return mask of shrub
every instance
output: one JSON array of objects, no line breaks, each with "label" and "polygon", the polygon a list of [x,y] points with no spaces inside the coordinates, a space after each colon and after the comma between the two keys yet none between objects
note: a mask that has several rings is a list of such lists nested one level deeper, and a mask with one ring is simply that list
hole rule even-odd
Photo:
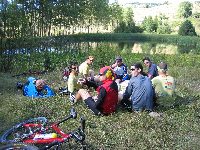
[{"label": "shrub", "polygon": [[178,34],[184,36],[196,36],[197,34],[196,35],[195,29],[191,22],[192,21],[187,20],[185,21],[181,24],[181,25],[179,29]]}]

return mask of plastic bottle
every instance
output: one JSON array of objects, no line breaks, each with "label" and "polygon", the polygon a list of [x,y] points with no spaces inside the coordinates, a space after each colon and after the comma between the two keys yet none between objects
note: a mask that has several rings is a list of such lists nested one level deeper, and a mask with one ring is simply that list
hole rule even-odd
[{"label": "plastic bottle", "polygon": [[34,138],[35,139],[46,139],[53,138],[57,138],[57,134],[55,133],[48,133],[46,134],[36,134]]}]

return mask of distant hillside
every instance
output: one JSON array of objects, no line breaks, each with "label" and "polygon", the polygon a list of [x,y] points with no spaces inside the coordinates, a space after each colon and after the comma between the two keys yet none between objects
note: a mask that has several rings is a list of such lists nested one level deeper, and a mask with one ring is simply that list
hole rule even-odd
[{"label": "distant hillside", "polygon": [[[171,3],[166,2],[161,4],[162,3],[142,3],[136,2],[134,3],[129,3],[124,5],[124,7],[131,7],[133,10],[134,14],[134,18],[135,22],[137,25],[141,24],[145,17],[151,16],[153,17],[157,16],[161,14],[163,14],[171,20],[174,21],[172,20],[176,19],[177,11],[180,3],[175,3],[177,2]],[[200,1],[198,1],[193,3],[193,13],[200,13]]]}]

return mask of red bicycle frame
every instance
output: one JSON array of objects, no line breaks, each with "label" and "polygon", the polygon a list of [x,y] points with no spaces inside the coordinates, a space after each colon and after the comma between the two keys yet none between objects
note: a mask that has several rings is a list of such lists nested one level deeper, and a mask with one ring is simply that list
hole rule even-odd
[{"label": "red bicycle frame", "polygon": [[[59,128],[57,123],[55,123],[51,125],[50,128],[58,134],[60,135],[60,137],[54,138],[43,139],[41,138],[42,139],[38,138],[34,138],[36,134],[44,134],[40,132],[42,131],[36,132],[38,133],[34,133],[28,138],[23,140],[24,143],[31,144],[48,144],[54,142],[54,141],[63,142],[66,140],[64,139],[69,139],[71,136],[70,132],[69,134],[64,133],[60,128]],[[34,124],[30,123],[32,124],[25,124],[24,127],[27,128],[32,128],[30,127],[34,128],[36,127],[37,129],[37,127],[41,128],[43,126],[40,124]],[[47,129],[44,130],[47,130],[49,129],[49,126]]]}]

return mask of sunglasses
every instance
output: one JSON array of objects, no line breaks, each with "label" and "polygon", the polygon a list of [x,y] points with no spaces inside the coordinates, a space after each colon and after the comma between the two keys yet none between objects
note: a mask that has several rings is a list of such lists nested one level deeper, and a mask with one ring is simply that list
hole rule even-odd
[{"label": "sunglasses", "polygon": [[144,64],[149,64],[149,62],[144,62]]},{"label": "sunglasses", "polygon": [[133,71],[136,69],[134,68],[129,69],[132,71]]}]

